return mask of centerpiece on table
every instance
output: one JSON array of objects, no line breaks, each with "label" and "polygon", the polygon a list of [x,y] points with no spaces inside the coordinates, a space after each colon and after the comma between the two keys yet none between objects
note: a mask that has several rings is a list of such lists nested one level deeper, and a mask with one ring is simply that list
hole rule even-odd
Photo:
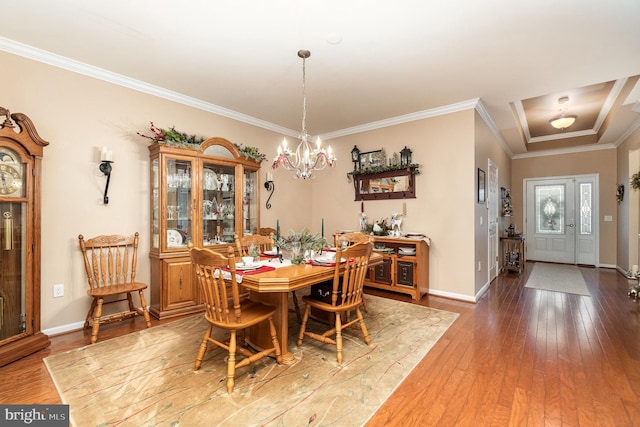
[{"label": "centerpiece on table", "polygon": [[316,234],[312,234],[306,227],[299,234],[292,230],[291,229],[288,236],[278,236],[275,240],[275,244],[280,250],[290,252],[292,264],[302,264],[305,260],[305,253],[310,253],[310,251],[319,251],[329,246],[323,237]]}]

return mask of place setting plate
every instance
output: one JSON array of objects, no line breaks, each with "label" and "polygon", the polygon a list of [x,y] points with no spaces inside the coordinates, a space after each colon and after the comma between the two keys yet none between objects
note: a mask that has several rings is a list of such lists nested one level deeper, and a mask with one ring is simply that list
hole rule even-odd
[{"label": "place setting plate", "polygon": [[255,262],[247,266],[246,264],[240,263],[236,264],[236,270],[242,271],[246,271],[258,269],[262,266],[260,263]]}]

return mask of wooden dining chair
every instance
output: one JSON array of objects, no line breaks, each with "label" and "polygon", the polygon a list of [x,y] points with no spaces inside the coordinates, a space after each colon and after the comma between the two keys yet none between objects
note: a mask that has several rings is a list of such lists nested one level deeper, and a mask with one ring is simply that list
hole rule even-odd
[{"label": "wooden dining chair", "polygon": [[[78,236],[80,247],[83,257],[89,288],[87,292],[92,299],[91,305],[84,326],[84,330],[92,326],[91,344],[96,343],[100,325],[138,316],[143,316],[147,327],[151,326],[150,318],[143,292],[147,288],[147,284],[136,281],[137,250],[140,233],[136,232],[133,237],[118,235],[102,235],[85,240],[83,235]],[[102,316],[104,305],[116,303],[127,300],[128,306],[128,311]],[[140,308],[134,306],[132,295],[136,291],[139,295],[141,306]],[[111,297],[122,297],[113,301]]]},{"label": "wooden dining chair", "polygon": [[[240,237],[235,233],[234,238],[236,246],[236,250],[239,254],[239,256],[252,256],[250,249],[251,245],[255,245],[259,253],[263,253],[272,249],[275,243],[272,235],[268,236],[256,235],[249,235]],[[295,291],[291,291],[294,305],[294,311],[296,315],[298,323],[300,323],[302,319],[299,302],[297,297]]]},{"label": "wooden dining chair", "polygon": [[[357,243],[369,242],[369,241],[373,242],[373,235],[360,232],[349,232],[341,234],[337,232],[334,236],[335,244],[336,247],[341,246],[346,242],[346,246],[350,246]],[[368,308],[364,294],[362,300],[362,305],[364,309],[365,313],[368,313]]]},{"label": "wooden dining chair", "polygon": [[275,243],[272,237],[260,235],[248,235],[240,237],[236,234],[234,234],[234,239],[236,247],[236,251],[238,252],[239,256],[253,256],[254,254],[250,253],[251,244],[255,246],[259,254],[272,249]]},{"label": "wooden dining chair", "polygon": [[264,236],[275,236],[276,234],[276,229],[269,227],[258,228],[258,234]]},{"label": "wooden dining chair", "polygon": [[[205,300],[205,317],[209,324],[203,338],[195,363],[195,370],[199,369],[206,352],[218,348],[222,348],[228,351],[227,372],[227,393],[232,393],[235,381],[235,370],[248,365],[262,358],[274,353],[278,363],[281,363],[281,351],[272,317],[276,311],[276,307],[249,300],[240,301],[240,293],[236,278],[235,254],[233,247],[229,246],[227,253],[223,254],[206,249],[191,248],[190,252],[192,264],[194,268],[197,282]],[[244,329],[265,321],[269,322],[269,328],[273,347],[256,353],[249,350],[244,344]],[[229,342],[222,342],[212,337],[212,332],[214,327],[230,332]],[[223,268],[229,271],[230,279],[226,281],[223,275]],[[239,361],[235,360],[237,351],[244,357]]]},{"label": "wooden dining chair", "polygon": [[[329,302],[323,301],[312,295],[302,297],[305,308],[297,342],[298,346],[302,345],[303,338],[307,336],[321,342],[335,345],[337,349],[337,362],[341,365],[343,358],[343,330],[357,323],[364,337],[366,344],[370,345],[370,340],[362,314],[359,307],[362,303],[364,281],[373,247],[373,242],[369,241],[350,246],[343,250],[339,246],[336,250],[336,261],[345,258],[346,262],[342,265],[338,261],[335,266],[331,298]],[[306,328],[312,308],[329,313],[334,318],[330,329],[321,334],[307,331]],[[351,310],[356,312],[356,319],[350,320],[348,314]],[[346,319],[344,323],[342,317],[343,313]],[[335,339],[330,338],[335,335]]]}]

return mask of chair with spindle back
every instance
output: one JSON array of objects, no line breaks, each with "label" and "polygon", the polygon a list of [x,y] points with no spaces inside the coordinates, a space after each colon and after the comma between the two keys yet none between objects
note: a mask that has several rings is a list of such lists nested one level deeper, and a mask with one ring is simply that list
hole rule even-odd
[{"label": "chair with spindle back", "polygon": [[[361,232],[348,232],[340,234],[337,231],[334,237],[336,247],[341,246],[344,248],[353,244],[366,242],[373,241],[373,234],[368,234]],[[368,307],[366,301],[363,294],[362,303],[365,313],[368,313]]]},{"label": "chair with spindle back", "polygon": [[[196,360],[194,369],[199,370],[206,352],[219,347],[228,350],[227,369],[227,392],[231,394],[235,385],[235,369],[245,366],[273,353],[278,363],[281,363],[281,351],[272,317],[276,311],[276,307],[249,300],[241,300],[239,288],[236,279],[235,253],[233,247],[229,246],[226,255],[206,249],[191,248],[190,253],[198,285],[205,300],[205,317],[209,324],[202,340]],[[245,329],[265,321],[269,322],[269,329],[273,346],[256,353],[250,351],[244,344],[243,339]],[[212,331],[214,327],[230,332],[229,342],[219,341],[212,337]],[[245,358],[236,362],[236,352],[240,353]],[[229,276],[223,276],[228,271]]]},{"label": "chair with spindle back", "polygon": [[[82,253],[89,286],[87,293],[93,299],[84,326],[85,330],[92,325],[91,344],[96,343],[100,325],[138,316],[143,316],[147,327],[151,326],[149,314],[143,292],[147,288],[147,284],[136,281],[136,269],[139,234],[137,231],[133,237],[118,235],[101,235],[86,240],[82,234],[78,236],[80,247]],[[112,304],[126,300],[128,304],[128,311],[103,316],[102,313],[104,304]],[[134,306],[132,295],[135,291],[139,294],[141,306],[140,308]],[[106,298],[122,296],[120,299],[104,301]]]},{"label": "chair with spindle back", "polygon": [[[297,342],[298,346],[302,345],[303,338],[307,336],[321,342],[335,345],[337,350],[337,362],[341,365],[343,358],[343,345],[342,331],[358,323],[366,344],[370,345],[370,340],[363,317],[359,307],[362,303],[364,281],[373,247],[373,241],[363,243],[357,243],[344,249],[339,246],[336,250],[336,263],[330,300],[326,301],[317,299],[314,295],[306,296],[302,298],[305,304],[305,309]],[[312,308],[329,313],[334,317],[330,329],[321,334],[307,331],[306,328]],[[356,311],[356,319],[350,320],[348,316],[349,311]],[[340,259],[345,258],[345,264],[341,266]],[[343,314],[347,315],[345,322],[342,318]],[[335,339],[330,338],[335,335]]]}]

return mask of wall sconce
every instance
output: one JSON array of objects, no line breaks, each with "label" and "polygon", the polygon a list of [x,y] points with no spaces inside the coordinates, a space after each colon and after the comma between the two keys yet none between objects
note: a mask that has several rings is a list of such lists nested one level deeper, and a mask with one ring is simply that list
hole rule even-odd
[{"label": "wall sconce", "polygon": [[275,185],[273,180],[273,176],[272,172],[267,172],[266,175],[266,180],[264,184],[265,189],[270,193],[268,198],[266,202],[266,208],[269,209],[271,208],[270,200],[272,196],[275,189]]},{"label": "wall sconce", "polygon": [[111,163],[113,163],[113,152],[106,147],[102,147],[101,154],[101,163],[99,169],[107,178],[104,192],[103,201],[104,204],[108,204],[109,200],[108,195],[108,190],[112,168]]}]

